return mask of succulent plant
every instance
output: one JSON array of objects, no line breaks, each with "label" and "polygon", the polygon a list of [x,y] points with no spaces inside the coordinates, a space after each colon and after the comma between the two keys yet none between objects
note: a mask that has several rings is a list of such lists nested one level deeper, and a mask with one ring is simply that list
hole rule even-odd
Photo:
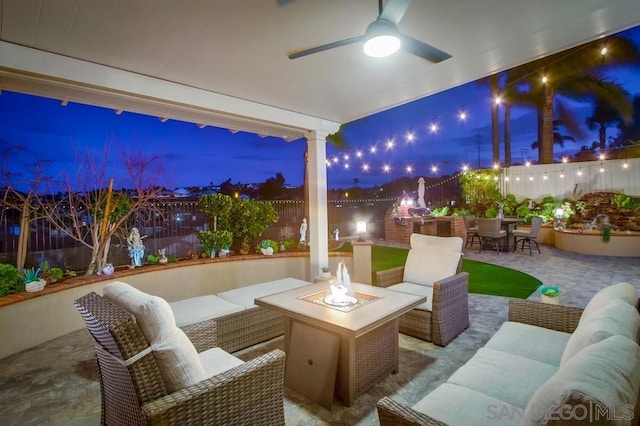
[{"label": "succulent plant", "polygon": [[39,267],[38,269],[32,268],[25,268],[23,271],[24,283],[27,284],[31,282],[35,282],[40,280],[40,274],[41,270]]}]

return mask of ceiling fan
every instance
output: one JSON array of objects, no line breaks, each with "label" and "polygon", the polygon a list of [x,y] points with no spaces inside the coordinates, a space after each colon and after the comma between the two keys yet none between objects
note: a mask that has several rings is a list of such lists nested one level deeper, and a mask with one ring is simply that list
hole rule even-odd
[{"label": "ceiling fan", "polygon": [[376,20],[369,24],[364,34],[319,46],[298,51],[288,54],[289,59],[295,59],[339,47],[364,41],[363,50],[369,56],[381,57],[388,56],[400,49],[435,63],[448,59],[451,55],[414,38],[400,32],[397,26],[412,0],[388,0],[386,6],[383,7],[383,0],[378,0],[379,14]]}]

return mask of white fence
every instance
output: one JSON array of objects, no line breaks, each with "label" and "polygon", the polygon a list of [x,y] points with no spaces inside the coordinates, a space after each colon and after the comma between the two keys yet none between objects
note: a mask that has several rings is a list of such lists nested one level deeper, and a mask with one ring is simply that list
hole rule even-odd
[{"label": "white fence", "polygon": [[611,192],[618,192],[623,191],[626,195],[640,197],[640,157],[624,160],[610,160],[570,163],[523,166],[514,166],[504,169],[501,184],[502,194],[514,194],[518,200],[529,198],[539,201],[546,196],[551,196],[555,198],[571,198],[575,195],[578,199],[583,194],[602,191]]}]

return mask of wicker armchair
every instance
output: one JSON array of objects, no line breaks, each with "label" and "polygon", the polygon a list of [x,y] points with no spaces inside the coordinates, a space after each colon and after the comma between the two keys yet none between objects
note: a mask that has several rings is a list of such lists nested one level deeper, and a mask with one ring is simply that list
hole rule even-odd
[{"label": "wicker armchair", "polygon": [[[430,341],[439,346],[445,346],[469,326],[468,295],[468,273],[461,272],[462,262],[461,256],[462,244],[462,239],[458,237],[437,237],[413,234],[411,238],[412,251],[409,256],[419,255],[419,260],[422,268],[434,268],[434,262],[432,256],[440,256],[449,251],[447,247],[452,246],[451,254],[454,264],[455,273],[445,278],[438,279],[426,286],[412,284],[410,278],[406,272],[407,265],[376,272],[376,286],[387,287],[391,290],[411,292],[417,291],[431,300],[431,311],[421,305],[400,317],[399,331],[404,334]],[[407,264],[412,260],[408,257]]]},{"label": "wicker armchair", "polygon": [[[177,425],[196,424],[201,425],[284,424],[283,389],[284,367],[284,353],[278,349],[173,393],[168,392],[154,355],[133,315],[95,293],[90,293],[75,301],[75,306],[83,318],[94,342],[101,387],[101,403],[102,407],[101,424],[106,425]],[[191,340],[201,335],[204,342],[194,342],[196,347],[215,345],[215,324],[200,333],[191,333]]]}]

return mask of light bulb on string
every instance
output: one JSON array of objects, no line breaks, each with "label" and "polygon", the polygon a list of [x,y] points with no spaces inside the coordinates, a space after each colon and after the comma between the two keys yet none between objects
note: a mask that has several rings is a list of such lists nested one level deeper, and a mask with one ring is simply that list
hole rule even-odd
[{"label": "light bulb on string", "polygon": [[390,150],[394,148],[394,143],[393,139],[389,139],[386,144],[387,150]]},{"label": "light bulb on string", "polygon": [[601,164],[599,169],[600,173],[604,173],[605,170],[603,165]]},{"label": "light bulb on string", "polygon": [[565,163],[569,162],[568,161],[568,159],[566,156],[562,158],[562,162]]},{"label": "light bulb on string", "polygon": [[349,160],[349,155],[347,154],[346,153],[343,157],[344,160],[347,161]]},{"label": "light bulb on string", "polygon": [[502,101],[500,96],[499,95],[495,97],[494,100],[495,105],[500,105]]},{"label": "light bulb on string", "polygon": [[431,168],[432,173],[436,174],[434,173],[436,173],[438,169],[436,165],[433,165]]},{"label": "light bulb on string", "polygon": [[560,178],[564,178],[564,170],[561,170],[560,174]]},{"label": "light bulb on string", "polygon": [[389,173],[391,171],[391,167],[387,164],[386,163],[383,167],[383,171],[386,173]]},{"label": "light bulb on string", "polygon": [[600,55],[605,57],[608,52],[608,50],[606,46],[603,46],[600,51]]},{"label": "light bulb on string", "polygon": [[339,160],[338,157],[334,157],[333,159],[333,163],[338,163]]},{"label": "light bulb on string", "polygon": [[534,180],[532,173],[529,177],[529,180],[532,181],[533,181],[533,178]]},{"label": "light bulb on string", "polygon": [[406,168],[406,172],[410,174],[413,172],[413,167],[410,165],[409,164]]},{"label": "light bulb on string", "polygon": [[577,173],[578,176],[582,176],[582,172],[581,167],[579,167]]},{"label": "light bulb on string", "polygon": [[362,169],[364,172],[368,172],[369,170],[369,165],[366,163],[362,165]]},{"label": "light bulb on string", "polygon": [[628,167],[628,162],[629,161],[625,160],[622,166],[624,170],[625,169],[628,169],[629,165]]},{"label": "light bulb on string", "polygon": [[371,153],[376,153],[377,149],[375,145],[371,147],[370,150]]},{"label": "light bulb on string", "polygon": [[545,172],[543,176],[543,179],[546,180],[548,179],[547,172]]},{"label": "light bulb on string", "polygon": [[459,113],[459,120],[462,121],[466,121],[467,117],[467,115],[466,111],[462,110]]},{"label": "light bulb on string", "polygon": [[516,177],[516,181],[520,181],[520,176],[519,173]]},{"label": "light bulb on string", "polygon": [[530,167],[531,166],[531,162],[527,160],[525,163],[526,168],[527,167]]},{"label": "light bulb on string", "polygon": [[548,81],[548,77],[545,75],[543,75],[541,79],[542,84],[546,84]]},{"label": "light bulb on string", "polygon": [[436,123],[432,123],[430,126],[430,129],[431,133],[436,133],[438,130],[438,125]]},{"label": "light bulb on string", "polygon": [[358,150],[357,152],[356,150],[356,157],[361,158],[363,154],[362,151]]},{"label": "light bulb on string", "polygon": [[413,142],[415,138],[415,136],[412,132],[408,132],[406,135],[406,138],[407,142]]}]

